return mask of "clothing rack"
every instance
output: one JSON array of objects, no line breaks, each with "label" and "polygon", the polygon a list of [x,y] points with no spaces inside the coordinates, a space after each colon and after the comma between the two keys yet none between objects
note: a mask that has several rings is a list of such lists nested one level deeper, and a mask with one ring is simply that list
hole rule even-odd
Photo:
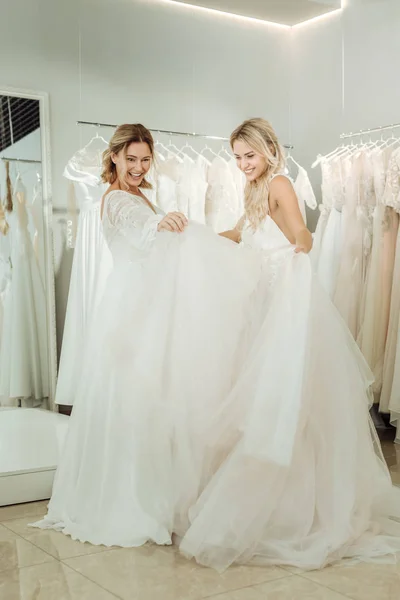
[{"label": "clothing rack", "polygon": [[38,160],[28,159],[14,158],[0,157],[1,159],[2,160],[6,162],[19,162],[33,164],[41,164],[42,161]]},{"label": "clothing rack", "polygon": [[[171,136],[189,136],[194,138],[198,138],[221,141],[229,142],[229,138],[217,136],[213,136],[205,134],[194,133],[188,132],[182,132],[150,128],[150,131],[154,133],[170,135]],[[117,125],[106,123],[101,123],[88,121],[84,121],[78,120],[76,125],[87,125],[96,127],[101,128],[111,128],[115,129]],[[294,149],[294,146],[286,144],[285,143],[284,148],[289,149]]]},{"label": "clothing rack", "polygon": [[387,130],[392,130],[400,127],[400,123],[396,123],[398,124],[387,125],[369,129],[359,130],[358,132],[342,134],[340,136],[341,139],[351,138],[357,136],[379,132]]}]

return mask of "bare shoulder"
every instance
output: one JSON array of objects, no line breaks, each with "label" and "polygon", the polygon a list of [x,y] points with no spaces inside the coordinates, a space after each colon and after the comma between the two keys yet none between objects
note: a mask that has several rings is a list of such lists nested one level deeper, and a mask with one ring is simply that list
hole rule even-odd
[{"label": "bare shoulder", "polygon": [[284,175],[278,175],[272,179],[269,185],[270,193],[275,196],[280,196],[287,193],[293,193],[294,189],[292,183],[289,178]]}]

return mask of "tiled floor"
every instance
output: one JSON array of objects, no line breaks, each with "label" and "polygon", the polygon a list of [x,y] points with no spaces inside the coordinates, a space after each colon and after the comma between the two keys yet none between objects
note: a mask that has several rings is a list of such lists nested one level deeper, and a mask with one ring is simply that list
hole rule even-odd
[{"label": "tiled floor", "polygon": [[[209,569],[202,568],[180,556],[175,548],[149,546],[138,549],[107,549],[79,543],[58,532],[30,529],[27,525],[44,514],[47,502],[36,503],[0,508],[0,600],[109,600],[117,598],[125,600],[198,600],[207,598],[221,600],[400,600],[400,565],[365,565],[330,568],[321,571],[304,573],[296,569],[245,567],[235,567],[220,575]],[[384,441],[384,451],[395,483],[400,484],[400,447]]]}]

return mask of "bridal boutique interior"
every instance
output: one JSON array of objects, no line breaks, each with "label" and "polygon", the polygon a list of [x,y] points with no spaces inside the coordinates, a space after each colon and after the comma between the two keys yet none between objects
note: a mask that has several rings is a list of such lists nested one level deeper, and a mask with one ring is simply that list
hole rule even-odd
[{"label": "bridal boutique interior", "polygon": [[360,565],[306,573],[287,568],[232,567],[223,576],[185,561],[173,548],[110,549],[79,543],[55,531],[29,529],[28,524],[44,515],[71,410],[88,320],[100,298],[112,262],[102,236],[99,209],[104,187],[100,180],[101,156],[117,124],[140,121],[153,130],[159,167],[150,174],[155,185],[152,200],[165,210],[178,209],[215,230],[231,227],[242,212],[244,183],[233,162],[228,140],[231,131],[246,118],[261,116],[271,121],[287,151],[287,171],[294,183],[302,211],[314,236],[313,260],[321,282],[353,334],[375,376],[373,414],[394,484],[400,484],[400,428],[400,370],[399,211],[400,84],[393,67],[400,50],[400,6],[397,0],[281,1],[199,0],[195,2],[164,0],[74,0],[67,2],[15,0],[2,8],[0,36],[7,53],[0,58],[0,595],[1,599],[131,599],[218,600],[305,599],[396,600],[400,595],[399,565]]}]

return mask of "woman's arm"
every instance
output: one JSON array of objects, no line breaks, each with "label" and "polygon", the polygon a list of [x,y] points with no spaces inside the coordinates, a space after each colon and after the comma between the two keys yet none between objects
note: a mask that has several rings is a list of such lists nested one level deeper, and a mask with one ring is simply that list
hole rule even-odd
[{"label": "woman's arm", "polygon": [[243,215],[236,225],[234,229],[219,233],[219,235],[228,239],[236,243],[240,243],[241,241],[241,235],[242,229],[244,222],[245,217]]},{"label": "woman's arm", "polygon": [[222,237],[224,237],[236,243],[240,243],[241,239],[241,232],[236,229],[232,229],[234,230],[229,230],[218,234]]},{"label": "woman's arm", "polygon": [[276,204],[280,210],[287,226],[292,236],[295,240],[296,252],[308,253],[312,250],[313,241],[311,233],[306,226],[303,219],[299,206],[298,200],[291,181],[286,176],[277,176],[272,181],[270,185],[270,204]]},{"label": "woman's arm", "polygon": [[171,213],[165,216],[160,214],[156,214],[138,198],[124,191],[117,190],[111,193],[109,198],[107,198],[104,208],[105,212],[104,216],[115,233],[125,239],[128,245],[137,249],[146,251],[151,247],[159,231],[164,231],[179,232],[185,229],[187,222],[187,218],[178,213]]}]

